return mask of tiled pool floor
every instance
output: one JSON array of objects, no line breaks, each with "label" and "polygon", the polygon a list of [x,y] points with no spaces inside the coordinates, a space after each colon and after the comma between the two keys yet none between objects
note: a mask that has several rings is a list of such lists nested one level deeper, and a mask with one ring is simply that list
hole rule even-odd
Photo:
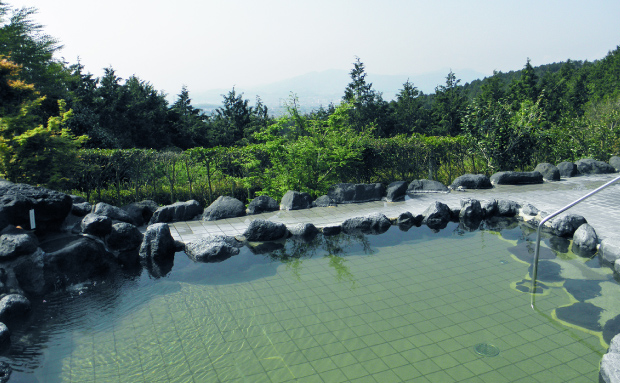
[{"label": "tiled pool floor", "polygon": [[[40,371],[43,381],[100,382],[378,382],[591,382],[596,380],[602,347],[598,338],[581,331],[561,326],[548,315],[553,308],[568,303],[568,297],[560,289],[538,299],[538,313],[529,309],[529,295],[510,288],[511,284],[525,277],[527,267],[509,256],[506,241],[493,234],[480,232],[453,239],[446,238],[379,248],[368,254],[357,253],[342,257],[320,256],[279,265],[273,274],[259,268],[245,271],[246,282],[210,285],[203,283],[160,283],[161,292],[139,306],[141,290],[134,290],[118,304],[136,307],[119,309],[123,316],[99,319],[93,328],[76,330],[72,334],[73,351],[68,354],[51,352],[47,357],[47,367]],[[483,341],[500,348],[496,357],[479,356],[473,347]]]}]

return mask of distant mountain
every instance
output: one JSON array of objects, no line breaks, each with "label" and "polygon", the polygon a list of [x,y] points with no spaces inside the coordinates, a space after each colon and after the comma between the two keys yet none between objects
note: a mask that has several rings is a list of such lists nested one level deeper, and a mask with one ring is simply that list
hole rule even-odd
[{"label": "distant mountain", "polygon": [[[334,69],[318,72],[313,72],[269,84],[246,88],[236,87],[237,93],[243,93],[245,98],[254,101],[255,97],[259,96],[264,104],[268,106],[271,113],[277,115],[282,113],[285,109],[285,102],[290,99],[291,94],[295,94],[299,101],[302,111],[306,112],[332,103],[336,104],[340,102],[347,84],[351,81],[348,71]],[[415,76],[399,75],[386,75],[368,74],[366,80],[372,83],[375,90],[382,93],[384,99],[388,101],[393,99],[408,79],[421,91],[427,94],[434,93],[436,86],[445,84],[445,79],[450,69]],[[208,113],[221,105],[222,95],[226,94],[232,89],[214,89],[191,94],[194,105]],[[461,79],[461,86],[474,80],[484,78],[485,74],[471,70],[463,70],[461,71],[454,71],[457,79]]]}]

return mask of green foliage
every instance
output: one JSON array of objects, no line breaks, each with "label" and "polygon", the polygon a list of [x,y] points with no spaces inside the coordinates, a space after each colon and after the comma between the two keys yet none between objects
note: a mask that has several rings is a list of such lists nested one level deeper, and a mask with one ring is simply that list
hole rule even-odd
[{"label": "green foliage", "polygon": [[471,145],[470,154],[480,156],[485,159],[487,171],[494,172],[504,170],[513,170],[517,168],[524,168],[530,164],[533,152],[532,148],[536,146],[537,142],[536,138],[545,122],[544,113],[539,104],[528,101],[523,102],[519,110],[514,111],[512,105],[498,101],[490,101],[485,103],[477,99],[470,107],[464,119],[464,128],[465,136]]},{"label": "green foliage", "polygon": [[453,136],[458,135],[461,131],[462,120],[467,101],[466,97],[463,93],[462,87],[458,86],[460,80],[456,78],[454,73],[450,71],[446,78],[446,85],[437,86],[432,108],[432,113],[435,125],[430,133],[437,135],[449,135]]},{"label": "green foliage", "polygon": [[[338,106],[327,121],[313,120],[293,121],[300,116],[294,113],[282,118],[272,125],[255,135],[255,139],[260,140],[262,150],[267,154],[271,167],[264,172],[262,178],[262,184],[263,192],[275,198],[280,197],[289,190],[308,192],[315,197],[325,192],[331,184],[339,182],[339,173],[342,169],[355,167],[360,163],[364,142],[371,137],[372,129],[368,128],[358,132],[350,126],[350,112],[352,105],[345,103]],[[299,136],[294,139],[286,139],[281,134],[295,124],[299,124]]]}]

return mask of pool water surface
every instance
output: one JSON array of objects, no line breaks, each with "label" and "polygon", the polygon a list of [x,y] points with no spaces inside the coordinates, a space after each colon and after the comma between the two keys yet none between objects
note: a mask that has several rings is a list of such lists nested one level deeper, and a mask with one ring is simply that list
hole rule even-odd
[{"label": "pool water surface", "polygon": [[[245,246],[238,255],[220,263],[200,264],[191,262],[183,253],[178,253],[170,273],[158,279],[146,272],[121,282],[81,288],[36,304],[46,322],[37,322],[38,334],[17,343],[6,360],[15,366],[11,382],[324,382],[597,382],[600,358],[606,349],[598,323],[577,325],[558,319],[555,310],[581,301],[562,287],[564,282],[549,279],[536,301],[536,311],[530,307],[530,294],[521,292],[529,282],[528,264],[508,249],[533,250],[532,238],[518,227],[497,232],[483,231],[465,232],[452,223],[438,234],[425,227],[401,231],[395,226],[382,235],[319,237],[310,244],[288,240],[285,247],[267,254],[254,254]],[[554,251],[563,279],[578,274],[592,280],[613,296],[618,289],[610,270],[573,254]],[[596,318],[612,319],[620,310],[607,305]],[[590,302],[602,299],[600,293],[580,299]]]}]

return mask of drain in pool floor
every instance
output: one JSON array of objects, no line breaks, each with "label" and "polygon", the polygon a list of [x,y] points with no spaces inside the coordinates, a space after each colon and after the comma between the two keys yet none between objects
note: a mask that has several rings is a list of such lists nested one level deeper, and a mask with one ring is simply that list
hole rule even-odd
[{"label": "drain in pool floor", "polygon": [[480,343],[474,346],[474,348],[475,352],[480,355],[488,357],[492,357],[497,356],[500,352],[499,348],[491,344],[485,343]]}]

